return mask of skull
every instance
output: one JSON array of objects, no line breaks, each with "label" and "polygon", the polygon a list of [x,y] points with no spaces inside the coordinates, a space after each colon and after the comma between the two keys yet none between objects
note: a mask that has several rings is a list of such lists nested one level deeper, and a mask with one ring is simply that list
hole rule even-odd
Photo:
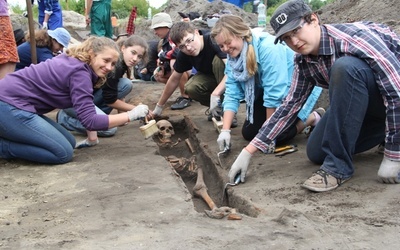
[{"label": "skull", "polygon": [[156,124],[158,128],[158,132],[160,137],[160,141],[164,143],[169,143],[171,142],[171,138],[175,133],[171,123],[169,121],[165,120],[159,120]]}]

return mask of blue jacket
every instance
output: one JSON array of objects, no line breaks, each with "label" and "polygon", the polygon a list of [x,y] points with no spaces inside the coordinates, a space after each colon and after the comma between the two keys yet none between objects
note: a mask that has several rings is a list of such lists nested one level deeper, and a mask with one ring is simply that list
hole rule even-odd
[{"label": "blue jacket", "polygon": [[[290,48],[282,44],[275,45],[274,42],[275,37],[267,33],[263,32],[258,34],[252,33],[253,38],[251,43],[254,47],[258,66],[258,70],[255,83],[256,87],[256,91],[263,92],[264,106],[268,108],[277,108],[282,103],[282,99],[286,96],[291,83],[291,79],[293,71],[294,53]],[[226,81],[226,87],[223,104],[223,110],[230,110],[237,113],[241,100],[245,98],[245,82],[240,82],[233,78],[231,73],[231,68],[228,61],[226,65],[225,73],[228,77]],[[253,95],[257,95],[257,93],[253,93]]]},{"label": "blue jacket", "polygon": [[[30,43],[29,42],[25,42],[23,43],[17,47],[18,53],[19,58],[20,62],[16,64],[16,71],[29,66],[32,64],[31,51]],[[39,63],[45,61],[45,60],[53,58],[53,54],[49,47],[38,47],[36,48],[37,58],[37,63]]]}]

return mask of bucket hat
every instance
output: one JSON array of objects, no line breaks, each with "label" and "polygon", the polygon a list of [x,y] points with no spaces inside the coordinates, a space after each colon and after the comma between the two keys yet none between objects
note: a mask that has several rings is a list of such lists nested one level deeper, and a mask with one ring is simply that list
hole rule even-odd
[{"label": "bucket hat", "polygon": [[172,20],[169,14],[165,13],[157,13],[157,14],[153,16],[152,23],[150,28],[153,29],[155,29],[161,27],[166,27],[171,28],[173,23],[172,24]]},{"label": "bucket hat", "polygon": [[312,13],[311,8],[302,0],[290,0],[279,6],[275,11],[272,16],[270,20],[270,24],[274,30],[276,38],[275,40],[275,44],[277,43],[282,35],[297,28],[300,24],[302,18],[306,15]]},{"label": "bucket hat", "polygon": [[60,27],[61,28],[57,28],[54,30],[49,30],[47,31],[50,37],[51,37],[57,41],[59,43],[65,48],[67,48],[70,41],[71,37],[70,33],[65,29]]}]

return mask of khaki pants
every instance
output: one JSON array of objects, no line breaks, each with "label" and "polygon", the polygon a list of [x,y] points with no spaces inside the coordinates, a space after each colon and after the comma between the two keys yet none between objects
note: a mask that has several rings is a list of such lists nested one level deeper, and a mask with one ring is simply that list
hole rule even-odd
[{"label": "khaki pants", "polygon": [[199,72],[195,75],[191,77],[185,85],[185,91],[189,96],[191,98],[196,101],[200,102],[200,104],[205,106],[209,106],[210,102],[210,96],[211,94],[224,77],[225,63],[219,57],[215,56],[212,63],[213,71],[213,75],[207,74],[203,74]]}]

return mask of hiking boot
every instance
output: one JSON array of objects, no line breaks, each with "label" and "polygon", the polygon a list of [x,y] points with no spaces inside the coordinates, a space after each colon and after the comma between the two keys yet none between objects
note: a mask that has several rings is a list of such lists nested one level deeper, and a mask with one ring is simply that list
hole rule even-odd
[{"label": "hiking boot", "polygon": [[186,98],[181,96],[177,98],[174,104],[171,105],[171,109],[174,110],[180,110],[185,108],[189,106],[190,106],[191,99],[190,98]]},{"label": "hiking boot", "polygon": [[344,179],[340,179],[333,176],[324,171],[324,170],[321,169],[317,171],[308,179],[301,185],[302,187],[310,190],[316,192],[322,192],[329,191],[335,189],[350,178]]}]

